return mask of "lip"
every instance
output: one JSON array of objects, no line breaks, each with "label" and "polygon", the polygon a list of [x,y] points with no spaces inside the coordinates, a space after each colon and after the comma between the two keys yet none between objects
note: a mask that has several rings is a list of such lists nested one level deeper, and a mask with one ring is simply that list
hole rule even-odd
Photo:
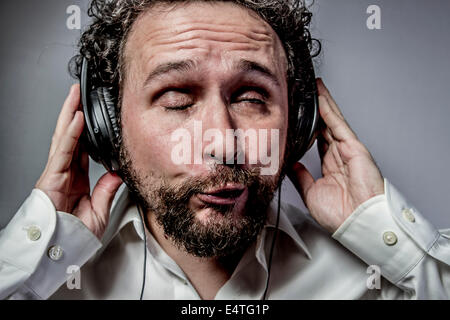
[{"label": "lip", "polygon": [[[246,202],[248,197],[248,188],[241,185],[233,184],[227,184],[226,186],[214,189],[203,193],[197,194],[198,199],[205,203],[213,204],[218,205],[230,205],[242,203],[242,204]],[[233,192],[233,191],[237,192],[242,191],[237,197],[225,197],[219,196],[220,193],[225,192]]]},{"label": "lip", "polygon": [[245,186],[241,184],[231,183],[227,183],[226,185],[213,189],[206,191],[203,193],[201,194],[206,194],[211,195],[223,192],[240,191],[242,191],[247,188]]}]

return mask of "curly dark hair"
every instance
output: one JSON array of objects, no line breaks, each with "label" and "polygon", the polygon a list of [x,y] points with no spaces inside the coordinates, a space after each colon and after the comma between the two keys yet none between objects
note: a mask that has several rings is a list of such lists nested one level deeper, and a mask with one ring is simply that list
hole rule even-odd
[{"label": "curly dark hair", "polygon": [[[317,56],[321,50],[320,42],[312,38],[309,30],[312,14],[303,0],[92,0],[88,13],[93,19],[91,24],[83,33],[79,41],[79,54],[72,58],[69,64],[69,72],[75,78],[80,79],[82,61],[84,56],[89,62],[92,85],[109,87],[118,99],[116,104],[119,124],[120,129],[121,88],[124,72],[123,56],[126,41],[133,24],[141,13],[158,3],[174,4],[192,1],[207,1],[230,2],[244,7],[253,11],[270,24],[279,37],[285,49],[288,61],[287,81],[289,90],[290,111],[295,101],[295,97],[303,87],[300,82],[312,81],[307,66],[311,57]],[[290,126],[296,119],[296,114],[290,112]]]}]

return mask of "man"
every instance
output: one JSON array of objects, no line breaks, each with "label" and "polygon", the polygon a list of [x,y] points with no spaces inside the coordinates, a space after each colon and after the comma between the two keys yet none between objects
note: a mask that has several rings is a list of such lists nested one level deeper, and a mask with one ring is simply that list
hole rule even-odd
[{"label": "man", "polygon": [[[119,174],[107,173],[99,180],[90,197],[88,173],[88,155],[79,142],[85,120],[80,110],[80,88],[73,86],[60,114],[50,149],[48,163],[33,192],[1,235],[0,298],[135,299],[141,295],[145,299],[281,299],[448,298],[450,290],[450,239],[427,222],[380,173],[370,154],[350,128],[322,81],[318,80],[320,115],[325,125],[318,138],[323,177],[315,181],[304,165],[289,163],[290,80],[295,74],[299,53],[289,49],[296,40],[307,41],[308,12],[301,2],[271,1],[94,1],[90,9],[95,21],[82,37],[80,52],[96,66],[98,80],[117,87],[119,99],[120,135]],[[175,164],[173,132],[182,129],[193,135],[197,123],[225,135],[228,129],[277,131],[278,139],[261,146],[269,154],[276,154],[277,171],[268,175],[261,175],[262,162],[251,163],[252,152],[249,146],[234,150],[230,157],[235,160],[239,149],[245,164],[226,163],[228,148],[224,153],[216,139],[212,148],[201,147],[199,162]],[[286,172],[291,177],[313,218],[288,205],[282,203],[277,231],[277,205],[271,199]],[[80,266],[81,288],[66,287],[67,267]],[[110,215],[111,205],[123,178],[128,187],[120,196]],[[200,141],[194,139],[192,143],[194,150]],[[145,223],[141,224],[139,208]]]}]

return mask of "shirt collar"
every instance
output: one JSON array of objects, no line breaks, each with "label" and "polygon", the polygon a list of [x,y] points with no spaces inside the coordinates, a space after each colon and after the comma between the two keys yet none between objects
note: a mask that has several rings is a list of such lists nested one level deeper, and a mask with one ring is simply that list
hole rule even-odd
[{"label": "shirt collar", "polygon": [[[294,227],[288,217],[288,212],[295,210],[291,206],[285,203],[281,202],[280,207],[280,213],[278,229],[288,235],[293,242],[301,249],[302,249],[306,256],[311,260],[311,255],[305,243],[301,238],[298,232]],[[266,222],[264,229],[270,229],[268,228],[276,229],[276,224],[278,208],[278,200],[276,196],[271,203],[268,210],[268,214]],[[298,208],[295,214],[302,214]]]},{"label": "shirt collar", "polygon": [[[110,224],[102,240],[103,244],[107,242],[117,235],[124,227],[132,222],[137,235],[144,241],[144,231],[139,212],[136,205],[131,199],[128,189],[125,187],[113,205]],[[288,217],[287,212],[292,209],[287,204],[281,203],[278,229],[286,234],[305,254],[311,260],[311,255],[305,243],[295,229]],[[275,197],[268,209],[268,213],[266,222],[261,234],[258,238],[256,248],[256,255],[260,263],[265,264],[260,259],[265,242],[270,231],[274,230],[276,226],[277,212],[277,198]],[[265,254],[263,258],[265,263]]]}]

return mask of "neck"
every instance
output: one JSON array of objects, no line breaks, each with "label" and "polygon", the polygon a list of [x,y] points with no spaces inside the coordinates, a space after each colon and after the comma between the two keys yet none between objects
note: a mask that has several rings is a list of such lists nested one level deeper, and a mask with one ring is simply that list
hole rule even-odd
[{"label": "neck", "polygon": [[154,214],[148,213],[146,217],[146,222],[148,229],[164,251],[172,258],[183,271],[201,298],[207,300],[213,299],[219,290],[230,278],[242,256],[243,252],[240,252],[232,256],[224,258],[213,257],[209,258],[202,258],[194,256],[177,247],[170,238],[165,235],[162,227],[157,222]]}]

